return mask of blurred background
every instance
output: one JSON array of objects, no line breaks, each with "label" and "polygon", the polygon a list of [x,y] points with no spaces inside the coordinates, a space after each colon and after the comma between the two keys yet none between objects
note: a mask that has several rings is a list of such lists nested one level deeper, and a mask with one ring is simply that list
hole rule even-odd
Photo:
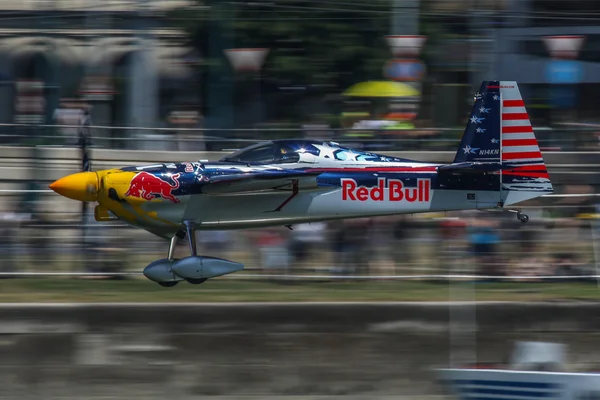
[{"label": "blurred background", "polygon": [[[93,271],[124,270],[139,271],[162,250],[162,241],[124,226],[96,223],[68,201],[48,192],[47,185],[58,177],[89,167],[97,169],[163,161],[213,159],[260,140],[291,137],[332,139],[350,146],[429,161],[450,161],[461,137],[476,89],[484,79],[518,80],[557,194],[592,194],[598,192],[598,119],[596,93],[600,87],[599,6],[595,1],[515,0],[379,0],[368,3],[349,1],[254,1],[250,2],[153,0],[125,1],[7,0],[0,3],[0,205],[2,221],[0,268],[6,272],[71,269],[70,264]],[[477,273],[500,275],[543,274],[595,268],[594,242],[595,196],[541,198],[526,205],[532,221],[527,226],[516,222],[515,214],[459,213],[362,220],[300,226],[292,231],[283,228],[201,233],[198,243],[212,254],[249,260],[247,267],[253,272],[389,275],[441,273],[451,269],[438,247],[455,239],[452,249],[478,261]],[[81,150],[83,133],[86,138],[85,160]]]},{"label": "blurred background", "polygon": [[[0,279],[0,293],[0,398],[120,398],[190,398],[225,395],[288,396],[440,396],[431,368],[507,360],[515,340],[546,340],[567,343],[575,349],[566,369],[598,369],[598,306],[529,305],[525,308],[477,303],[477,309],[450,304],[455,300],[598,300],[599,225],[600,145],[600,2],[589,0],[260,0],[0,0]],[[517,80],[558,196],[540,198],[523,205],[531,220],[523,225],[512,212],[459,212],[376,218],[236,231],[198,231],[198,253],[243,262],[247,270],[198,285],[184,284],[168,290],[138,276],[148,263],[166,255],[167,242],[117,222],[95,223],[92,212],[47,190],[50,182],[76,171],[173,161],[214,160],[257,141],[281,138],[317,138],[391,155],[435,162],[450,162],[454,157],[481,80]],[[209,306],[208,302],[297,301],[415,301],[414,306],[314,305],[306,308],[282,306]],[[150,306],[73,305],[67,309],[47,302],[155,302]],[[27,273],[75,273],[125,282],[67,277],[23,277]],[[487,275],[483,278],[463,277],[450,285],[438,275]],[[421,305],[417,300],[444,301],[443,305]],[[171,304],[184,301],[200,303],[196,307]],[[187,255],[187,243],[181,243],[181,255]]]}]

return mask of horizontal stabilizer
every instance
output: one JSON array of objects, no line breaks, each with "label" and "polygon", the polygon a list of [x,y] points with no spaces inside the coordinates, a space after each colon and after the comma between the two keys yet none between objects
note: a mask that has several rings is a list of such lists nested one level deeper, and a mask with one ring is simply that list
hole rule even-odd
[{"label": "horizontal stabilizer", "polygon": [[504,169],[509,168],[498,162],[460,162],[462,163],[449,164],[438,167],[438,171],[442,173],[445,172],[471,172],[475,173],[480,172],[501,171],[499,170]]},{"label": "horizontal stabilizer", "polygon": [[293,170],[276,170],[272,171],[260,171],[238,174],[225,175],[211,178],[202,188],[202,192],[206,194],[228,194],[275,190],[285,191],[286,190],[293,190],[295,182],[298,190],[309,190],[318,188],[316,177],[322,173],[318,172],[309,172]]}]

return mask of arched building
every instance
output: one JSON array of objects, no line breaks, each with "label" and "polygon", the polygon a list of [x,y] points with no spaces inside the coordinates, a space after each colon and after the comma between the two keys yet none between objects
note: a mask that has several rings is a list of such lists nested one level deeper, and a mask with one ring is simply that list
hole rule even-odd
[{"label": "arched building", "polygon": [[[10,16],[0,22],[0,123],[17,123],[21,122],[52,123],[54,112],[62,99],[83,98],[94,106],[93,119],[94,125],[137,126],[160,126],[169,112],[199,106],[199,91],[192,65],[200,57],[187,47],[184,33],[162,25],[161,17],[169,8],[182,6],[182,2],[177,0],[136,2],[84,1],[75,2],[58,0],[47,2],[24,0],[8,0],[0,2],[0,11],[10,11]],[[145,5],[149,6],[141,14],[136,7]]]}]

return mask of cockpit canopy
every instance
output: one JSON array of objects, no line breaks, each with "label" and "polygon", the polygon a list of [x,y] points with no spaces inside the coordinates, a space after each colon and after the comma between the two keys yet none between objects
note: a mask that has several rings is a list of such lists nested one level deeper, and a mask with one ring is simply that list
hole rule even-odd
[{"label": "cockpit canopy", "polygon": [[300,155],[290,146],[283,143],[270,142],[266,143],[261,143],[247,147],[223,158],[219,161],[228,162],[234,162],[253,163],[268,164],[297,163],[300,159]]},{"label": "cockpit canopy", "polygon": [[356,162],[415,162],[415,161],[396,157],[386,156],[360,150],[341,147],[338,143],[305,139],[280,139],[256,144],[246,147],[222,158],[220,162],[230,162],[254,164],[290,164],[303,162],[304,163],[316,163],[345,162],[349,153],[355,158],[351,159]]}]

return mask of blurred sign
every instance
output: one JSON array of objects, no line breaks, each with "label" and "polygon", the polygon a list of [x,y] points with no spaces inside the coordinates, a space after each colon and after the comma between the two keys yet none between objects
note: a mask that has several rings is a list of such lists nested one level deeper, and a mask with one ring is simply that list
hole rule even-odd
[{"label": "blurred sign", "polygon": [[45,120],[45,116],[46,102],[44,96],[44,83],[40,80],[17,80],[16,83],[15,110],[15,123],[43,123]]},{"label": "blurred sign", "polygon": [[269,52],[269,49],[265,48],[239,48],[235,49],[226,49],[225,54],[233,66],[235,70],[239,72],[246,71],[251,71],[255,72],[259,71],[262,67]]},{"label": "blurred sign", "polygon": [[577,92],[577,87],[573,85],[554,85],[550,87],[550,104],[555,108],[575,108],[577,104],[578,97]]},{"label": "blurred sign", "polygon": [[115,93],[115,90],[111,79],[107,77],[88,77],[83,80],[81,87],[80,94],[88,101],[111,101]]},{"label": "blurred sign", "polygon": [[168,121],[175,125],[196,125],[200,120],[200,114],[195,111],[173,111],[169,114]]},{"label": "blurred sign", "polygon": [[549,83],[556,84],[575,84],[581,82],[583,72],[580,64],[578,61],[570,60],[553,60],[548,63],[546,71],[546,78]]},{"label": "blurred sign", "polygon": [[543,37],[544,42],[548,50],[553,57],[563,59],[573,59],[577,57],[579,52],[581,49],[585,40],[585,36],[579,35],[575,36],[563,35],[561,36],[547,36]]},{"label": "blurred sign", "polygon": [[424,77],[425,71],[425,65],[419,60],[412,59],[408,60],[394,59],[387,62],[384,68],[384,76],[395,81],[419,81]]},{"label": "blurred sign", "polygon": [[403,120],[403,121],[416,119],[419,109],[419,103],[416,101],[400,101],[395,99],[390,101],[389,106],[389,111],[385,118],[396,120]]},{"label": "blurred sign", "polygon": [[426,40],[426,36],[418,35],[390,35],[385,37],[395,57],[417,57],[420,53],[423,46]]}]

